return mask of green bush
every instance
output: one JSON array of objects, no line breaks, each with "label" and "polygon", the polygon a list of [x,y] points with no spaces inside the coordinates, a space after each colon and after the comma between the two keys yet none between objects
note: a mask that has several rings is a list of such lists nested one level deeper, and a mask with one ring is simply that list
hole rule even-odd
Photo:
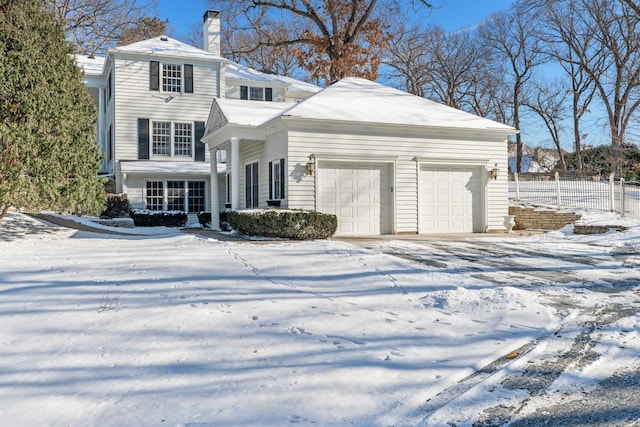
[{"label": "green bush", "polygon": [[[203,228],[209,228],[211,221],[211,212],[198,212],[198,220],[200,224]],[[220,227],[222,231],[230,231],[231,229],[228,223],[227,216],[227,212],[222,210],[219,214]]]},{"label": "green bush", "polygon": [[263,211],[241,212],[234,211],[226,212],[228,221],[232,228],[243,234],[254,236],[273,237],[300,240],[325,239],[332,236],[335,232],[337,227],[337,219],[336,215],[325,214],[314,211],[270,210]]},{"label": "green bush", "polygon": [[100,214],[100,218],[109,218],[107,219],[125,217],[129,216],[129,211],[130,209],[128,200],[126,194],[107,194],[107,201],[105,210]]},{"label": "green bush", "polygon": [[187,219],[187,213],[180,211],[152,211],[144,209],[131,209],[129,212],[130,217],[134,220],[134,226],[156,226],[179,227],[186,225]]}]

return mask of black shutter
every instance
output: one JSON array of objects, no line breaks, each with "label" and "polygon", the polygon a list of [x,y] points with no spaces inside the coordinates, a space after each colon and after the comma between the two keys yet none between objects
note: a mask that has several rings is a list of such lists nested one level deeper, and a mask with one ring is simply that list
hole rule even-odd
[{"label": "black shutter", "polygon": [[159,65],[160,65],[158,61],[150,61],[150,73],[149,90],[159,91],[160,81],[160,69]]},{"label": "black shutter", "polygon": [[248,87],[246,86],[240,86],[240,99],[247,100],[248,100]]},{"label": "black shutter", "polygon": [[193,93],[194,91],[193,70],[193,65],[189,64],[185,64],[184,67],[184,76],[185,74],[184,81],[185,79],[184,84],[185,84],[184,89],[185,93]]},{"label": "black shutter", "polygon": [[138,121],[138,160],[149,160],[149,119],[145,119],[139,118]]},{"label": "black shutter", "polygon": [[107,153],[107,161],[109,161],[110,162],[113,158],[113,134],[112,125],[110,125],[108,130]]},{"label": "black shutter", "polygon": [[251,204],[251,194],[252,196],[251,187],[251,164],[247,164],[246,166],[245,164],[245,207],[248,208],[254,207]]},{"label": "black shutter", "polygon": [[[194,131],[194,155],[195,161],[205,161],[205,144],[200,141],[204,134],[205,130],[205,122],[195,122]],[[212,159],[212,161],[216,162],[216,159]]]},{"label": "black shutter", "polygon": [[285,179],[286,175],[285,168],[285,162],[284,158],[280,160],[280,199],[284,199],[285,197]]},{"label": "black shutter", "polygon": [[265,101],[273,101],[273,92],[272,88],[267,88],[269,87],[265,88]]},{"label": "black shutter", "polygon": [[273,199],[274,198],[273,194],[273,162],[269,162],[269,199]]}]

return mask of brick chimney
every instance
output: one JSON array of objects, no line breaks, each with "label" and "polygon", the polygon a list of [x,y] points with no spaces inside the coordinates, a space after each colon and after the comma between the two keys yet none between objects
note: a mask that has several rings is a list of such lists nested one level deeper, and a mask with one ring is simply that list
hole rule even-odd
[{"label": "brick chimney", "polygon": [[220,12],[215,10],[207,10],[203,17],[203,32],[204,50],[205,50],[220,57],[220,31],[221,26],[220,21]]}]

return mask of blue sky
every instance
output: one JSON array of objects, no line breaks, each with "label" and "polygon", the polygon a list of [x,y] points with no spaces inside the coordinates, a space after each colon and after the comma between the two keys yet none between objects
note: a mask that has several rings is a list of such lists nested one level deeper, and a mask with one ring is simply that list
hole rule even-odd
[{"label": "blue sky", "polygon": [[[513,0],[432,0],[435,7],[431,12],[430,20],[442,26],[447,30],[452,31],[475,26],[482,22],[493,12],[507,9]],[[175,34],[180,35],[187,34],[194,25],[201,25],[203,15],[209,4],[206,0],[158,0],[160,9],[159,14],[162,19],[169,19],[169,25]]]}]

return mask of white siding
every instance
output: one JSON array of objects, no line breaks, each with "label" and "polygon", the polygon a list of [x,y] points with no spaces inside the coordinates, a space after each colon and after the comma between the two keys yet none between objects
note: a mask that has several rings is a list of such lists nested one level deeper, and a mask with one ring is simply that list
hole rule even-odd
[{"label": "white siding", "polygon": [[[117,191],[123,191],[119,162],[125,160],[138,160],[138,118],[147,118],[154,121],[188,122],[192,123],[197,121],[206,122],[213,98],[219,95],[219,63],[204,63],[187,59],[180,61],[167,61],[167,63],[193,64],[194,93],[169,93],[149,90],[149,62],[151,58],[145,60],[123,59],[115,59],[112,103],[107,106],[113,110],[113,119],[107,114],[106,123],[107,129],[112,120],[114,124],[114,131]],[[130,182],[127,186],[129,192],[136,192],[140,190]],[[191,159],[184,159],[168,158],[167,161],[194,161]],[[206,161],[209,162],[209,152],[205,151]]]},{"label": "white siding", "polygon": [[[487,182],[486,228],[502,230],[503,217],[508,212],[508,198],[506,176],[507,148],[504,140],[489,139],[485,136],[448,135],[444,133],[429,135],[425,132],[422,136],[412,135],[405,131],[396,129],[350,130],[346,129],[331,131],[316,129],[312,130],[308,127],[304,130],[293,130],[289,132],[288,142],[289,148],[288,158],[290,175],[288,190],[290,208],[315,209],[314,181],[315,177],[304,176],[300,179],[296,179],[295,168],[302,169],[306,163],[309,155],[362,160],[388,159],[395,162],[395,171],[394,190],[392,198],[395,203],[395,232],[400,233],[416,233],[418,229],[418,159],[432,159],[453,164],[460,159],[476,159],[486,163],[486,167],[492,168],[495,162],[503,172],[496,181]],[[407,136],[400,135],[406,132]]]}]

